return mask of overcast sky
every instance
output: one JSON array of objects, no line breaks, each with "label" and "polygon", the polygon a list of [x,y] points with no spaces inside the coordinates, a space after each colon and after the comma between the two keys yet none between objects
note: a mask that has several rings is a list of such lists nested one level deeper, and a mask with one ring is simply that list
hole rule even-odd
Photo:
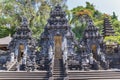
[{"label": "overcast sky", "polygon": [[96,9],[97,9],[104,13],[111,14],[114,12],[116,13],[116,14],[119,18],[120,21],[120,0],[67,0],[67,4],[69,9],[71,9],[78,6],[85,6],[85,2],[87,1],[94,4]]}]

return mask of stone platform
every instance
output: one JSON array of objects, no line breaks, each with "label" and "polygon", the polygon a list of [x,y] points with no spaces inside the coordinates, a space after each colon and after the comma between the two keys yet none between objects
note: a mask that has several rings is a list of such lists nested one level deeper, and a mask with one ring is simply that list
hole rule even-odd
[{"label": "stone platform", "polygon": [[[74,71],[68,71],[68,76],[69,80],[120,80],[120,71],[116,71],[108,70],[104,71],[106,70],[98,71],[78,71],[72,70]],[[28,72],[22,71],[18,72],[14,71],[1,71],[0,74],[0,80],[49,80],[48,72],[46,71],[40,71]]]}]

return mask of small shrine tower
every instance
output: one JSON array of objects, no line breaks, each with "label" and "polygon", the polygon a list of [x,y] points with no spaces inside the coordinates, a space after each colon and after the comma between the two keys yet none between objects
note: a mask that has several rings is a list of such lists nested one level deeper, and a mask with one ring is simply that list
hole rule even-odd
[{"label": "small shrine tower", "polygon": [[[32,37],[32,33],[30,29],[29,28],[27,19],[24,17],[22,20],[22,22],[20,26],[21,27],[17,27],[16,30],[15,34],[14,34],[10,43],[8,47],[10,51],[10,63],[12,63],[12,65],[7,69],[10,70],[14,67],[14,69],[20,70],[21,66],[25,65],[24,66],[24,67],[29,65],[26,65],[31,62],[31,63],[36,61],[32,61],[33,58],[30,58],[34,56],[35,57],[34,49],[35,45],[35,42]],[[13,66],[17,65],[16,66],[16,67]]]},{"label": "small shrine tower", "polygon": [[[88,18],[87,21],[87,28],[85,29],[81,43],[84,47],[85,45],[86,52],[86,56],[87,54],[90,58],[89,57],[90,61],[95,61],[98,66],[100,66],[104,68],[105,68],[106,63],[105,59],[105,55],[103,53],[102,48],[103,42],[103,38],[100,34],[97,27],[93,25],[95,24],[93,23],[92,19]],[[97,62],[100,62],[100,64],[98,65]],[[99,67],[98,69],[100,69]]]}]

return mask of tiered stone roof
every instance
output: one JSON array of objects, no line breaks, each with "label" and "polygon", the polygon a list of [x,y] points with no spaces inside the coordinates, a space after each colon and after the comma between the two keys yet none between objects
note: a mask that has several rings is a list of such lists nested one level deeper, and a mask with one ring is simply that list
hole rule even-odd
[{"label": "tiered stone roof", "polygon": [[21,27],[17,27],[16,30],[15,34],[14,34],[10,43],[8,47],[10,50],[14,50],[15,48],[16,47],[20,45],[18,44],[22,44],[21,43],[25,45],[34,45],[35,47],[35,44],[32,37],[32,32],[29,27],[28,24],[28,22],[26,18],[23,18],[23,20],[20,26]]},{"label": "tiered stone roof", "polygon": [[97,41],[101,40],[102,36],[101,36],[97,27],[95,26],[94,25],[93,21],[90,19],[88,19],[87,24],[88,25],[84,32],[83,37],[83,38],[85,41],[90,40],[99,40]]},{"label": "tiered stone roof", "polygon": [[106,36],[113,36],[114,34],[115,33],[111,23],[109,19],[110,18],[105,17],[107,18],[104,18],[104,25],[103,30],[103,34],[104,38]]}]

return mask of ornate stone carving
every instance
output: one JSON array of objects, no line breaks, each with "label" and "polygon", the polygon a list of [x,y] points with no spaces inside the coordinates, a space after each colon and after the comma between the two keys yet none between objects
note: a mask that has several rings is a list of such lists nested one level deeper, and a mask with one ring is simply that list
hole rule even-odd
[{"label": "ornate stone carving", "polygon": [[[33,62],[32,59],[33,58],[29,58],[33,55],[32,53],[34,52],[35,48],[35,41],[33,40],[31,30],[29,28],[27,19],[24,17],[23,16],[22,22],[19,28],[18,26],[14,35],[13,38],[8,47],[10,51],[11,57],[11,62],[10,63],[15,61],[16,58],[17,62],[16,63],[18,67],[16,67],[20,69],[17,70],[23,69],[21,68],[20,67],[24,65],[25,66],[27,66],[27,62],[30,61],[32,63]],[[30,60],[27,59],[28,57],[29,59]],[[35,58],[35,53],[34,56]],[[31,65],[34,66],[33,64]],[[24,68],[23,70],[25,70]]]}]

